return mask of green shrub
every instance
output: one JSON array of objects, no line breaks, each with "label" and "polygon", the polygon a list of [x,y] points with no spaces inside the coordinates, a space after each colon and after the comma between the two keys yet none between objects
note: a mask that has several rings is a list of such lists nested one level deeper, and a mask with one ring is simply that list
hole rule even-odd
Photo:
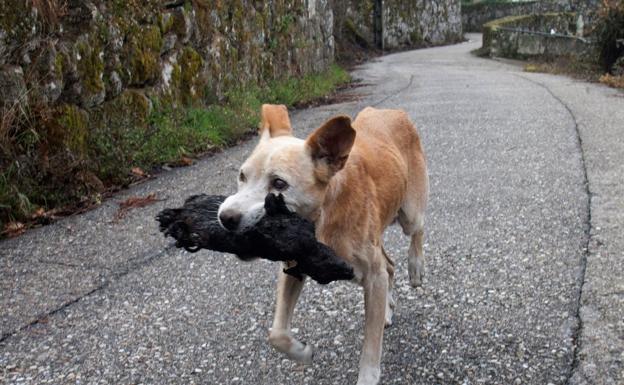
[{"label": "green shrub", "polygon": [[605,71],[611,71],[614,64],[618,58],[624,55],[624,2],[620,0],[605,0],[602,7],[599,11],[594,32],[597,38],[600,52],[600,59]]}]

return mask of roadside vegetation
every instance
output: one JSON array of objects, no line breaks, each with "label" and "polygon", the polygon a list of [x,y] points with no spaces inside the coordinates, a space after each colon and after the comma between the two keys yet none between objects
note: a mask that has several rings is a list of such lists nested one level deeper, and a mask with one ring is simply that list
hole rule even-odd
[{"label": "roadside vegetation", "polygon": [[149,111],[146,119],[127,119],[134,124],[105,124],[101,130],[84,123],[85,117],[75,110],[60,111],[39,109],[35,106],[20,106],[3,115],[0,121],[0,237],[18,234],[26,227],[48,222],[57,217],[80,211],[98,204],[111,192],[144,178],[164,165],[173,166],[191,164],[193,157],[200,156],[233,144],[257,128],[261,103],[285,104],[290,107],[304,106],[322,99],[350,81],[349,73],[336,64],[324,72],[296,78],[288,78],[261,85],[253,85],[228,91],[223,102],[189,106],[174,106],[165,100],[139,100]]}]

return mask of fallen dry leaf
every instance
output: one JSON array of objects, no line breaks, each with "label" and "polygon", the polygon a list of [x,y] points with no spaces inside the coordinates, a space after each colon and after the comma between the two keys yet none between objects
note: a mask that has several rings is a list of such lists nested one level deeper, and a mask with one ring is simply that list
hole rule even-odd
[{"label": "fallen dry leaf", "polygon": [[182,156],[180,160],[180,163],[185,166],[189,166],[193,164],[193,159],[190,158],[185,156]]},{"label": "fallen dry leaf", "polygon": [[42,207],[40,207],[34,211],[31,215],[32,218],[34,219],[46,216],[46,212],[44,208]]},{"label": "fallen dry leaf", "polygon": [[13,221],[6,224],[2,232],[3,235],[10,238],[18,236],[24,233],[26,229],[25,225],[23,223],[15,221]]},{"label": "fallen dry leaf", "polygon": [[151,193],[144,197],[134,196],[129,198],[124,201],[119,203],[119,208],[115,216],[115,220],[119,220],[125,217],[125,216],[131,209],[136,208],[144,207],[152,204],[159,201],[157,198],[155,193]]},{"label": "fallen dry leaf", "polygon": [[147,173],[140,168],[138,167],[134,167],[131,169],[131,173],[136,176],[143,178],[147,177],[148,176]]}]

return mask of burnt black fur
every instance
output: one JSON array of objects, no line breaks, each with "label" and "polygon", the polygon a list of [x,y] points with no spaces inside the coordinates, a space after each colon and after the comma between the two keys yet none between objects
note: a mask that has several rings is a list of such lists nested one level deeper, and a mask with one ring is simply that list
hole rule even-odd
[{"label": "burnt black fur", "polygon": [[163,210],[157,217],[162,232],[176,239],[176,247],[182,247],[191,252],[206,249],[235,254],[241,259],[248,260],[257,257],[275,261],[296,261],[297,265],[283,271],[300,279],[306,275],[323,285],[336,280],[349,280],[354,277],[353,269],[335,254],[332,249],[316,240],[313,223],[288,210],[281,195],[268,194],[264,201],[266,214],[253,228],[241,233],[227,231],[218,223],[217,212],[220,205],[226,197],[222,196],[201,194],[189,197],[181,208]]}]

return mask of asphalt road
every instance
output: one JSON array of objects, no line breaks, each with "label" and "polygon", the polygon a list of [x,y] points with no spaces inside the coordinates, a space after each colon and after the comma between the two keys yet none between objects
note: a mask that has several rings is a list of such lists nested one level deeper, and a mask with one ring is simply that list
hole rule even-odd
[{"label": "asphalt road", "polygon": [[[293,112],[291,116],[298,135],[305,135],[335,113],[354,115],[366,105],[405,109],[419,128],[429,160],[431,195],[426,232],[427,273],[424,291],[410,288],[407,278],[407,241],[396,226],[387,230],[385,247],[397,262],[395,323],[385,332],[382,384],[624,384],[624,288],[623,277],[624,179],[624,97],[617,91],[557,76],[524,73],[518,65],[471,57],[469,51],[480,46],[477,34],[470,43],[389,55],[357,68],[354,75],[368,85],[357,89],[359,100]],[[254,145],[254,139],[187,168],[171,170],[110,200],[98,209],[0,243],[0,382],[10,384],[355,384],[362,335],[363,297],[359,288],[348,283],[307,284],[295,314],[294,333],[317,349],[314,363],[308,367],[286,360],[265,342],[273,313],[276,265],[265,262],[242,263],[230,256],[207,252],[190,254],[176,250],[159,234],[153,217],[161,208],[179,205],[190,193],[233,193],[238,167]],[[153,193],[164,200],[152,206],[132,211],[124,220],[113,222],[118,202],[132,195]]]}]

